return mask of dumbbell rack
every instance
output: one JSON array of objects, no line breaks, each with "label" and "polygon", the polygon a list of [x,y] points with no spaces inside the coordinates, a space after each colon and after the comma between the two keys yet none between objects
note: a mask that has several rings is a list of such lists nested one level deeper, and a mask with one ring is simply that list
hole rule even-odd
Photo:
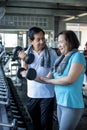
[{"label": "dumbbell rack", "polygon": [[2,66],[0,64],[0,130],[33,130],[33,128],[32,121],[27,112],[26,107],[24,107],[17,94],[15,87],[14,87],[12,82],[11,79],[6,77],[3,70]]}]

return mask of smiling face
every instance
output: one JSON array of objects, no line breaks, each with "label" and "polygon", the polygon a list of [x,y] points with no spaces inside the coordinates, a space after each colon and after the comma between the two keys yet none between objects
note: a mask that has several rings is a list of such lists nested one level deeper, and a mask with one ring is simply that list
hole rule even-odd
[{"label": "smiling face", "polygon": [[34,35],[34,40],[30,40],[30,42],[33,46],[34,50],[38,52],[38,51],[42,51],[45,46],[45,34],[44,36],[43,32],[40,32]]},{"label": "smiling face", "polygon": [[66,42],[65,36],[66,35],[62,34],[58,36],[58,47],[61,53],[61,54],[66,55],[69,51],[69,44],[67,40]]}]

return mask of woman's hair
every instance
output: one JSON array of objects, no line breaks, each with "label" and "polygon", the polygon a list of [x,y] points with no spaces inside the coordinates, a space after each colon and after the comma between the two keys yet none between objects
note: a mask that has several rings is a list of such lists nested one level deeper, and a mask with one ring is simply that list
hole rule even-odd
[{"label": "woman's hair", "polygon": [[33,27],[29,29],[28,36],[30,40],[34,40],[34,35],[40,32],[42,32],[45,36],[45,33],[41,28],[37,27]]},{"label": "woman's hair", "polygon": [[80,43],[76,35],[73,31],[69,30],[66,30],[61,32],[57,35],[59,36],[60,35],[64,35],[65,36],[65,40],[69,43],[70,49],[70,50],[74,49],[78,49],[78,48],[80,45]]}]

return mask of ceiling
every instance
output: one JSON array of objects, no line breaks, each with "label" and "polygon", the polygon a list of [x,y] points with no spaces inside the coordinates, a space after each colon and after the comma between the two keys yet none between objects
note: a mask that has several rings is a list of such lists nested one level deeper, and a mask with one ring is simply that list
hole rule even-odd
[{"label": "ceiling", "polygon": [[[14,14],[21,15],[39,15],[50,16],[59,17],[64,21],[69,21],[79,19],[83,19],[83,18],[87,20],[87,0],[31,0],[33,1],[29,0],[0,0],[0,8],[5,8],[5,15],[16,15]],[[2,13],[1,11],[0,13]]]}]

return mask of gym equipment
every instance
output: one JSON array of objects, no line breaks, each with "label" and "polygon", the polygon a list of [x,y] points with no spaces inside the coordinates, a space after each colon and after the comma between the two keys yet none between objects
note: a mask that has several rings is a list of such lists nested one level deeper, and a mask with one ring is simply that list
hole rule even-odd
[{"label": "gym equipment", "polygon": [[22,67],[20,68],[19,68],[17,72],[17,76],[19,79],[23,79],[22,75],[21,74],[22,71],[26,70],[26,69]]},{"label": "gym equipment", "polygon": [[[29,69],[28,70],[26,75],[26,79],[33,80],[35,79],[37,74],[35,69],[31,68]],[[17,77],[20,79],[24,79],[23,78],[21,74],[22,71],[26,70],[26,69],[22,67],[23,68],[19,68],[17,73]]]},{"label": "gym equipment", "polygon": [[[23,48],[19,46],[18,46],[14,48],[13,51],[13,60],[18,60],[19,59],[18,54],[19,56],[19,52],[23,50]],[[34,55],[31,53],[27,55],[26,54],[25,61],[27,64],[31,64],[34,60]]]},{"label": "gym equipment", "polygon": [[17,119],[13,119],[12,123],[10,124],[4,123],[0,123],[0,126],[4,126],[12,128],[12,130],[17,130]]},{"label": "gym equipment", "polygon": [[4,70],[2,64],[0,64],[0,130],[34,130],[34,128],[31,116],[30,115],[28,112],[26,105],[24,105],[24,104],[20,98],[19,94],[19,90],[18,92],[16,87],[15,87],[11,78],[5,76]]},{"label": "gym equipment", "polygon": [[26,56],[25,61],[27,64],[31,64],[34,60],[34,55],[31,53]]},{"label": "gym equipment", "polygon": [[35,69],[31,68],[29,69],[28,70],[26,76],[26,78],[30,80],[34,80],[35,79],[37,74]]},{"label": "gym equipment", "polygon": [[[34,80],[35,79],[37,74],[36,75],[36,70],[32,68],[29,68],[26,75],[26,78],[30,80]],[[13,51],[13,59],[17,60],[18,58],[19,52],[23,50],[23,48],[19,46],[17,46]],[[26,54],[25,61],[27,64],[31,64],[34,60],[35,56],[34,58],[34,55],[31,53],[27,55]],[[22,74],[21,76],[21,72],[25,70],[23,67],[21,68],[19,68],[17,73],[17,77],[20,79],[23,79]]]},{"label": "gym equipment", "polygon": [[13,51],[13,60],[18,60],[18,58],[19,52],[23,50],[23,48],[19,46],[18,46],[14,48]]}]

